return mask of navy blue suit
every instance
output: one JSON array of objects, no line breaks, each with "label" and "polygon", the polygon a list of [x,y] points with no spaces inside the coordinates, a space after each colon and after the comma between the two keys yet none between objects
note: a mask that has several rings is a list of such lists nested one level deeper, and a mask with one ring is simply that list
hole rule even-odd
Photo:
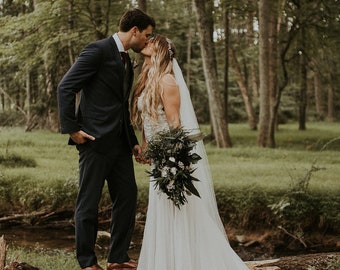
[{"label": "navy blue suit", "polygon": [[[106,179],[112,202],[111,244],[107,262],[120,263],[130,260],[127,253],[134,227],[137,193],[131,150],[138,142],[130,122],[128,99],[133,80],[133,69],[129,60],[125,69],[113,36],[90,44],[85,47],[74,64],[65,75],[58,87],[58,97],[59,113],[62,133],[71,133],[81,130],[95,137],[95,140],[77,146],[79,153],[79,189],[76,206],[75,216],[77,257],[81,267],[86,267],[98,263],[94,250],[98,227],[98,206],[104,184]],[[79,108],[75,108],[76,93],[81,92]],[[76,144],[70,139],[68,144]]]}]

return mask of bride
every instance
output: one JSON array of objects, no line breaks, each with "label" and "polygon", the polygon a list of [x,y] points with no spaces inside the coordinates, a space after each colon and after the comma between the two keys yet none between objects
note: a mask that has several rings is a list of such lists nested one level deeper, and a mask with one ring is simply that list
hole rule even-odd
[{"label": "bride", "polygon": [[[202,157],[198,164],[193,176],[200,179],[194,184],[201,197],[187,196],[187,203],[179,209],[168,199],[166,194],[156,191],[152,182],[149,188],[149,202],[142,246],[137,270],[244,270],[248,269],[243,262],[230,246],[221,220],[218,211],[207,158],[203,142],[199,140],[194,151]],[[144,149],[157,132],[182,127],[192,134],[199,133],[199,128],[188,90],[181,71],[175,58],[175,47],[169,39],[157,34],[140,53],[146,58],[131,101],[131,121],[136,126],[142,126],[143,142]]]}]

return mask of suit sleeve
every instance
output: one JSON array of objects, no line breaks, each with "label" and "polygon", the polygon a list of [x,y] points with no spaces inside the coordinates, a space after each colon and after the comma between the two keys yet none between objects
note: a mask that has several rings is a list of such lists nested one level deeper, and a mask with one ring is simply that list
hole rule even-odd
[{"label": "suit sleeve", "polygon": [[131,149],[136,145],[140,144],[138,142],[137,136],[136,138],[135,132],[132,125],[131,124],[130,122],[128,129],[129,127],[129,129],[128,133],[129,131],[130,145]]},{"label": "suit sleeve", "polygon": [[90,44],[83,49],[77,60],[70,69],[65,75],[59,84],[57,92],[58,96],[58,103],[59,115],[61,126],[61,133],[70,133],[75,132],[81,129],[77,121],[75,104],[76,98],[76,94],[81,91],[94,74],[96,73],[100,64],[100,60],[102,56],[102,51],[99,47],[94,44]]}]

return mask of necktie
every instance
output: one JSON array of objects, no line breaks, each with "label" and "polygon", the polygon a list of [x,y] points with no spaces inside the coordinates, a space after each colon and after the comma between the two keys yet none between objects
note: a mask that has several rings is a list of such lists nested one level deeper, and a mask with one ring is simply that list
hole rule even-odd
[{"label": "necktie", "polygon": [[129,57],[127,53],[125,52],[120,52],[122,59],[124,65],[127,65],[125,64],[129,61]]}]

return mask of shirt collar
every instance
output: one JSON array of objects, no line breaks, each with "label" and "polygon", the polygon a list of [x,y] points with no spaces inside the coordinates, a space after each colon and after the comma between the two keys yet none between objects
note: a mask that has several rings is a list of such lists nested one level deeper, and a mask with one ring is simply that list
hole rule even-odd
[{"label": "shirt collar", "polygon": [[116,43],[117,47],[120,53],[121,52],[126,52],[122,43],[120,39],[119,38],[117,33],[116,32],[113,36],[114,39]]}]

